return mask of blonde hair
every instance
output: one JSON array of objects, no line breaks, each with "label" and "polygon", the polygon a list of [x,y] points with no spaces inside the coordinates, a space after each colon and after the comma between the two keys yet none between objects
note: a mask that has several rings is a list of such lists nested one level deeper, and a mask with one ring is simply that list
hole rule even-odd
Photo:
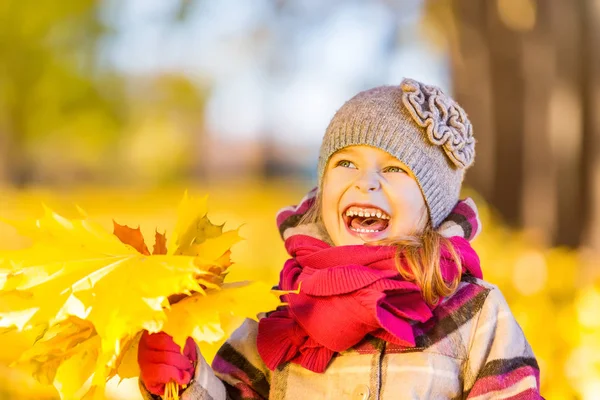
[{"label": "blonde hair", "polygon": [[[453,294],[456,290],[460,282],[462,269],[462,263],[461,258],[449,239],[443,236],[433,228],[429,221],[423,230],[412,235],[385,239],[381,241],[367,243],[367,245],[388,245],[397,247],[395,258],[397,268],[400,274],[405,280],[413,282],[418,285],[421,290],[424,300],[430,305],[435,305],[443,298]],[[311,223],[318,224],[321,230],[326,236],[326,241],[332,243],[322,222],[322,198],[320,192],[316,196],[315,202],[299,221],[298,225]],[[442,275],[441,262],[441,257],[444,250],[448,252],[457,269],[457,273],[451,281],[446,281]],[[426,210],[424,217],[428,217]]]}]

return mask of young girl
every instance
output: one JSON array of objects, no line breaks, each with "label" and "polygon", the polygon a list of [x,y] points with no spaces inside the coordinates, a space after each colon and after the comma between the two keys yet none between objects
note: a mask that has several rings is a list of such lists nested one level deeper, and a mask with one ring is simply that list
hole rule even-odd
[{"label": "young girl", "polygon": [[530,347],[498,288],[482,280],[479,259],[469,243],[481,230],[472,200],[458,201],[465,170],[473,164],[475,154],[472,127],[463,109],[437,88],[407,78],[398,86],[383,86],[357,94],[336,113],[325,134],[319,157],[319,185],[297,206],[281,210],[276,219],[290,257],[280,275],[279,289],[300,292],[283,296],[286,305],[257,321],[247,320],[220,349],[210,368],[189,339],[183,353],[167,334],[144,334],[139,345],[140,387],[146,399],[158,398],[171,379],[188,387],[181,393],[183,399],[486,399],[494,398],[539,399],[539,368]]}]

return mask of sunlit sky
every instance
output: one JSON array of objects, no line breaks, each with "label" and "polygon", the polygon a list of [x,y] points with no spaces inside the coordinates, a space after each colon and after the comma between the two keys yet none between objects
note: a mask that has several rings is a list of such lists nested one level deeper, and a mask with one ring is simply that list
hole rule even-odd
[{"label": "sunlit sky", "polygon": [[[398,84],[403,77],[411,77],[435,84],[449,91],[448,67],[445,56],[431,47],[419,32],[420,0],[401,0],[402,9],[393,13],[379,2],[351,1],[332,1],[336,6],[317,0],[305,0],[294,3],[293,11],[278,15],[271,0],[235,0],[201,1],[192,7],[185,21],[173,25],[175,2],[164,0],[120,0],[117,7],[107,8],[106,19],[119,33],[105,44],[105,56],[109,65],[134,75],[176,71],[185,73],[198,82],[211,85],[211,93],[207,110],[207,123],[210,132],[225,140],[245,139],[266,139],[298,145],[317,146],[334,111],[360,90],[384,84]],[[399,37],[402,46],[396,45]]]}]

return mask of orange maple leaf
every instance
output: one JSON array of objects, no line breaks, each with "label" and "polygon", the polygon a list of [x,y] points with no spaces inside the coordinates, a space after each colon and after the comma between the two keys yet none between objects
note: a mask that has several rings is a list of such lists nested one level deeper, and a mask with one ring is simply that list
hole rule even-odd
[{"label": "orange maple leaf", "polygon": [[155,255],[162,255],[162,254],[166,255],[167,253],[167,247],[166,243],[167,241],[166,236],[166,232],[163,234],[159,233],[156,229],[155,236],[155,243],[154,245],[152,254]]},{"label": "orange maple leaf", "polygon": [[113,220],[114,229],[113,234],[123,243],[132,247],[140,253],[144,255],[151,255],[145,242],[139,226],[136,230],[125,225],[121,225]]}]

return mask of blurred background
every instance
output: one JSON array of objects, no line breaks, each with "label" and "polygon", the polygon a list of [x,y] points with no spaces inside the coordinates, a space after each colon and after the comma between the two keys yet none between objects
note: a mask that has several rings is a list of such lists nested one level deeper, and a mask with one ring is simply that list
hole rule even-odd
[{"label": "blurred background", "polygon": [[[485,278],[501,288],[533,348],[541,367],[542,393],[547,399],[600,399],[600,101],[600,0],[253,0],[60,0],[2,0],[0,7],[0,217],[29,218],[40,214],[42,201],[66,216],[75,215],[75,203],[109,227],[112,219],[146,229],[169,228],[174,220],[176,205],[184,190],[209,195],[213,219],[234,228],[243,224],[241,232],[246,240],[235,247],[231,279],[258,279],[274,283],[286,255],[275,228],[274,215],[279,207],[295,203],[315,184],[317,154],[322,135],[335,110],[360,90],[383,84],[397,84],[406,76],[440,86],[463,105],[472,120],[478,144],[476,162],[467,177],[465,193],[478,201],[484,223],[483,235],[474,243],[482,259]],[[5,333],[0,359],[0,399],[56,398],[54,391],[5,366],[29,344],[16,342]],[[140,398],[134,382],[113,385],[108,394],[115,399]],[[0,225],[0,243],[6,248],[25,244],[8,226]]]}]

